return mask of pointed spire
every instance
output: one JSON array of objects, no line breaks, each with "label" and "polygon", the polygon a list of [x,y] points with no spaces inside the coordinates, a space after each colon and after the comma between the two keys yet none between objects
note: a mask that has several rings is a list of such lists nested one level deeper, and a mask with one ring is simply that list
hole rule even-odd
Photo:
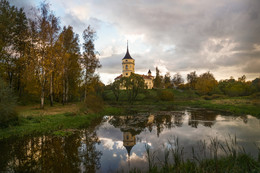
[{"label": "pointed spire", "polygon": [[129,52],[128,45],[128,39],[127,42],[127,51],[125,57],[122,59],[134,59],[130,56]]}]

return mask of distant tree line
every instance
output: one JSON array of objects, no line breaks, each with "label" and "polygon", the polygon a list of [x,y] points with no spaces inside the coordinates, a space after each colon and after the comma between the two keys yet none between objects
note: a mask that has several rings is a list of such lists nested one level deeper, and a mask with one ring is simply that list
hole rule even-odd
[{"label": "distant tree line", "polygon": [[198,75],[197,76],[196,71],[190,72],[187,76],[187,83],[184,84],[184,80],[181,75],[177,73],[171,77],[170,73],[168,71],[163,77],[160,73],[159,69],[156,66],[156,75],[154,81],[154,88],[160,89],[165,88],[174,88],[187,90],[187,89],[191,90],[195,90],[199,95],[208,95],[219,94],[226,95],[231,97],[238,96],[245,96],[252,95],[252,94],[260,92],[260,78],[255,78],[254,80],[250,81],[246,81],[246,76],[244,75],[240,77],[236,80],[232,77],[229,78],[231,79],[226,79],[218,81],[217,81],[212,73],[208,72],[202,73],[204,74]]},{"label": "distant tree line", "polygon": [[72,26],[67,26],[61,27],[59,18],[51,11],[49,4],[44,2],[40,4],[39,8],[35,8],[30,11],[31,15],[27,16],[23,9],[13,6],[6,0],[0,0],[0,82],[4,83],[17,96],[19,101],[24,103],[30,100],[39,102],[42,109],[47,99],[51,106],[56,102],[60,102],[65,104],[71,101],[82,100],[87,101],[88,95],[99,93],[103,85],[99,80],[99,76],[95,74],[96,69],[101,67],[97,54],[95,50],[94,41],[96,38],[96,32],[89,26],[84,30],[83,35],[84,42],[82,47],[83,51],[81,53],[81,46],[79,42],[79,35],[74,32]]}]

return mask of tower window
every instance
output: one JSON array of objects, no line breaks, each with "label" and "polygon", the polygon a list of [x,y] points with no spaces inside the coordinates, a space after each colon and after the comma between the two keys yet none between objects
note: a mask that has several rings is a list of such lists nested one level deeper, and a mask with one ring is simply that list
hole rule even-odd
[{"label": "tower window", "polygon": [[129,60],[124,60],[127,62]]},{"label": "tower window", "polygon": [[128,73],[125,74],[128,75]]},{"label": "tower window", "polygon": [[128,69],[128,65],[124,66],[127,68],[125,69]]}]

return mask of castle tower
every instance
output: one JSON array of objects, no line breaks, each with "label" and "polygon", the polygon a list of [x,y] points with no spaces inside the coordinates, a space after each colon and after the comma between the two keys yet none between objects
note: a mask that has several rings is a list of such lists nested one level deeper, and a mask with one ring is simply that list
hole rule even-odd
[{"label": "castle tower", "polygon": [[123,145],[126,149],[129,157],[130,157],[130,153],[132,148],[136,143],[136,139],[134,134],[133,136],[130,132],[123,132]]},{"label": "castle tower", "polygon": [[123,77],[129,77],[131,74],[132,73],[136,72],[135,71],[135,60],[130,56],[128,48],[128,40],[127,43],[127,51],[124,58],[122,60],[122,71]]},{"label": "castle tower", "polygon": [[149,76],[151,76],[151,72],[149,68],[148,75]]}]

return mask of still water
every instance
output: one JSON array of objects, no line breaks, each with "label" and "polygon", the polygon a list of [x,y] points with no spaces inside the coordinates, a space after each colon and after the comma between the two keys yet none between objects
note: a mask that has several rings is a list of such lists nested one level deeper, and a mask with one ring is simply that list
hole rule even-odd
[{"label": "still water", "polygon": [[0,141],[0,172],[4,171],[11,172],[111,172],[122,171],[126,172],[130,169],[137,168],[141,170],[148,170],[146,147],[147,149],[148,145],[155,157],[154,161],[159,164],[163,161],[165,154],[165,149],[179,141],[179,146],[184,148],[183,152],[184,158],[190,158],[192,146],[199,153],[200,144],[203,143],[207,146],[210,140],[215,139],[221,142],[227,141],[231,138],[236,138],[237,143],[245,148],[246,152],[256,157],[257,153],[257,147],[260,147],[260,120],[250,115],[242,116],[223,115],[217,112],[206,110],[195,110],[173,111],[150,113],[144,113],[135,115],[121,116],[105,116],[92,123],[91,127],[80,130],[68,130],[71,135],[64,137],[59,137],[50,135],[32,136],[16,139],[11,139]]}]

